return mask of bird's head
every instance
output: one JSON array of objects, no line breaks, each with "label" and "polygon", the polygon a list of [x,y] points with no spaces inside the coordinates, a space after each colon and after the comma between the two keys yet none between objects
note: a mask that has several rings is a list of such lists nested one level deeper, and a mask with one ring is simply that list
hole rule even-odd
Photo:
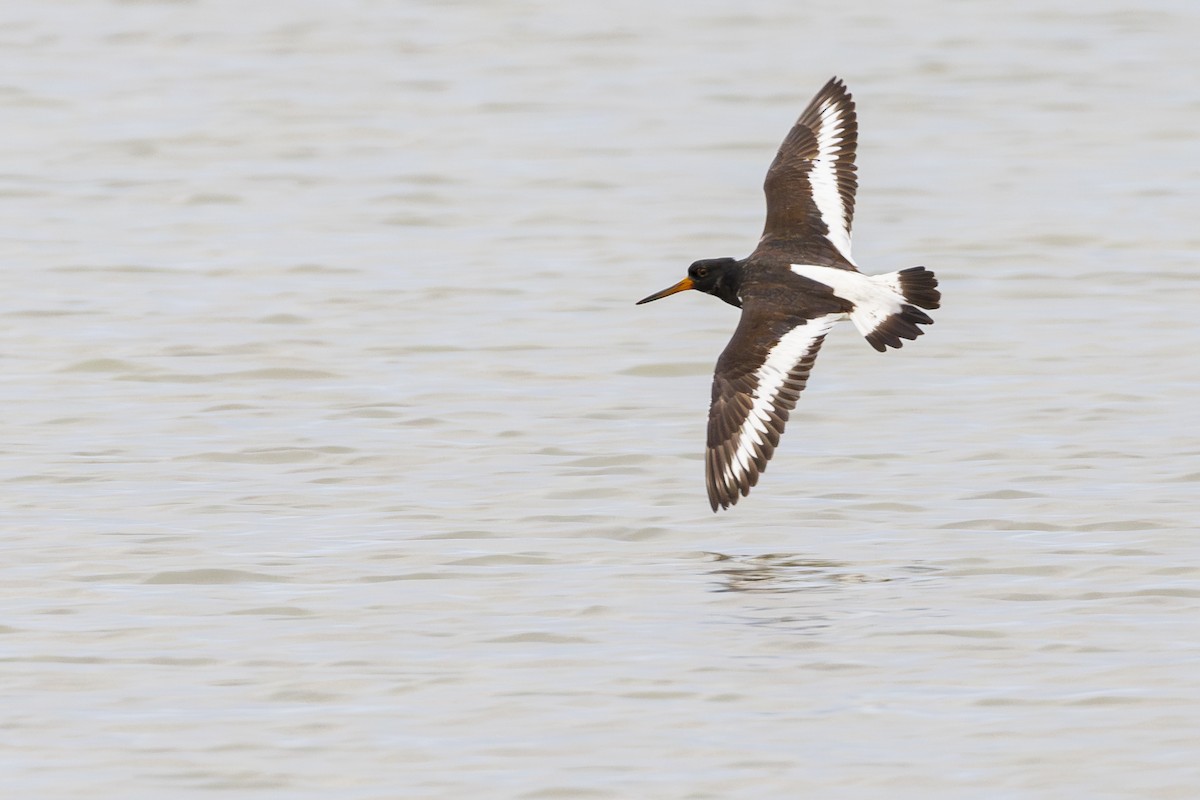
[{"label": "bird's head", "polygon": [[640,300],[637,304],[647,303],[686,290],[693,289],[713,295],[737,307],[741,308],[741,302],[738,296],[741,278],[741,263],[732,258],[698,260],[689,267],[687,276],[673,286]]}]

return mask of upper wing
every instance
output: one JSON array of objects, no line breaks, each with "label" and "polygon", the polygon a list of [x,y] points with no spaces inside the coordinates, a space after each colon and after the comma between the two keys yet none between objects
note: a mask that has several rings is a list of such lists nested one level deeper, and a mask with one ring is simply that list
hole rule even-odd
[{"label": "upper wing", "polygon": [[857,141],[857,120],[853,101],[844,84],[834,77],[815,96],[786,137],[768,171],[764,185],[767,203],[767,214],[762,244],[776,244],[797,239],[811,241],[824,237],[844,260],[853,266],[851,251],[851,229],[857,185],[855,161]]},{"label": "upper wing", "polygon": [[718,361],[714,377],[708,427],[706,462],[707,491],[712,509],[727,508],[749,493],[774,452],[791,411],[796,405],[825,336],[842,315],[833,312],[809,319],[794,317],[773,319],[744,311],[737,330]]}]

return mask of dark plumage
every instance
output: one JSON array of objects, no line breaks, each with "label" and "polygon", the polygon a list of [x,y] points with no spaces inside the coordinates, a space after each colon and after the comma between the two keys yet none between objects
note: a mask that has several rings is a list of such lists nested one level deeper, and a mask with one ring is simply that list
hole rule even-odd
[{"label": "dark plumage", "polygon": [[644,303],[690,289],[709,293],[743,310],[738,326],[716,365],[709,418],[705,477],[711,509],[728,508],[750,492],[773,454],[828,331],[840,320],[850,319],[873,347],[881,351],[918,337],[933,320],[920,309],[937,309],[941,300],[934,274],[921,266],[870,277],[859,272],[849,250],[856,189],[857,118],[853,102],[843,83],[835,77],[815,96],[785,138],[763,182],[767,203],[766,223],[757,248],[745,259],[724,258],[695,261],[682,281],[639,302]]}]

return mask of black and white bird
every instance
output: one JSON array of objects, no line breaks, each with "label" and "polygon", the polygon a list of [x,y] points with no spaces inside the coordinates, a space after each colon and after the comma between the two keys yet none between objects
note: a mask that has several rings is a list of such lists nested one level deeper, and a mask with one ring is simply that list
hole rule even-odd
[{"label": "black and white bird", "polygon": [[755,250],[745,259],[724,258],[695,261],[682,281],[637,303],[647,303],[691,288],[707,293],[742,309],[739,325],[716,364],[707,434],[706,481],[712,511],[730,507],[751,490],[773,454],[825,338],[835,324],[847,318],[877,351],[902,347],[902,339],[915,339],[932,320],[922,309],[937,309],[941,298],[935,274],[920,266],[871,277],[860,272],[851,255],[851,229],[857,185],[856,171],[857,121],[854,103],[844,84],[835,76],[818,92],[785,138],[764,180],[767,208],[765,230]]}]

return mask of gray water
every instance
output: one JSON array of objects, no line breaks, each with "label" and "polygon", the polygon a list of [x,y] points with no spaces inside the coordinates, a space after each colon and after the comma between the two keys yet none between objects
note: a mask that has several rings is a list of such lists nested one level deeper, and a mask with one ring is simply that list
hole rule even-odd
[{"label": "gray water", "polygon": [[[1190,1],[933,3],[653,2],[62,2],[7,4],[0,14],[0,207],[4,527],[0,543],[0,758],[11,797],[490,798],[1191,798],[1200,794],[1200,352],[1197,185],[1200,180],[1200,7]],[[632,302],[677,280],[694,258],[747,255],[762,226],[761,179],[779,141],[811,95],[835,73],[855,92],[861,124],[855,255],[868,273],[926,264],[940,275],[945,303],[927,337],[883,357],[846,325],[831,334],[775,460],[751,496],[720,516],[707,510],[701,461],[711,368],[736,324],[736,310],[695,292],[637,308]]]}]

